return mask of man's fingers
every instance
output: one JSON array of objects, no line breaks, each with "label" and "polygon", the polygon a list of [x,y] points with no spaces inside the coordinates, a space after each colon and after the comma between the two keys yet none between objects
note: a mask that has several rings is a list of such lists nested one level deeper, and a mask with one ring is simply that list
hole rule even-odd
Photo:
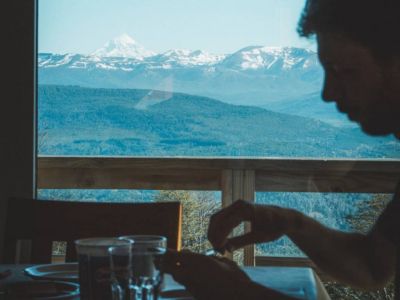
[{"label": "man's fingers", "polygon": [[169,250],[165,253],[164,257],[163,262],[164,260],[165,267],[173,269],[183,264],[187,264],[193,262],[197,261],[193,258],[196,256],[200,256],[198,254],[191,252],[187,250],[177,251],[173,250]]},{"label": "man's fingers", "polygon": [[179,265],[179,253],[176,251],[172,250],[168,250],[163,257],[162,262],[163,271],[167,272],[168,273],[174,273]]},{"label": "man's fingers", "polygon": [[189,282],[191,282],[193,276],[192,271],[197,263],[196,254],[189,251],[183,251],[179,252],[174,250],[168,250],[163,258],[163,271],[172,275],[175,280],[185,285]]},{"label": "man's fingers", "polygon": [[206,256],[188,251],[181,251],[179,252],[171,250],[166,253],[164,257],[164,272],[171,274],[174,279],[185,286],[189,291],[191,293],[201,299],[210,299],[206,297],[198,297],[204,292],[204,288],[208,286],[209,282],[210,272],[212,273],[215,268],[219,270],[218,263],[219,261],[215,258]]},{"label": "man's fingers", "polygon": [[270,234],[263,232],[250,232],[245,234],[238,236],[230,238],[227,240],[225,248],[231,252],[237,249],[247,246],[247,245],[273,241],[281,237],[281,234],[271,233]]},{"label": "man's fingers", "polygon": [[235,250],[246,246],[252,244],[259,242],[260,237],[256,234],[252,232],[248,233],[234,237],[228,239],[226,245],[226,249],[230,251],[231,252]]},{"label": "man's fingers", "polygon": [[242,200],[238,200],[227,208],[223,209],[211,217],[208,232],[208,238],[209,240],[215,248],[224,248],[226,241],[226,239],[233,229],[238,225],[244,221],[251,221],[253,218],[253,210],[251,204],[247,202]]}]

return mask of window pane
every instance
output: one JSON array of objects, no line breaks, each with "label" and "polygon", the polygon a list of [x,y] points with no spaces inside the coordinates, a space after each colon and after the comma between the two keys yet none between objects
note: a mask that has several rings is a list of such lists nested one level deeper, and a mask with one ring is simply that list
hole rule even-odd
[{"label": "window pane", "polygon": [[[38,155],[133,156],[198,156],[352,158],[400,158],[400,144],[392,137],[369,137],[337,110],[334,104],[322,102],[320,94],[324,73],[318,61],[315,42],[298,38],[295,29],[305,0],[187,1],[177,0],[119,1],[39,0],[38,47]],[[344,230],[359,230],[349,220],[363,211],[357,206],[368,202],[373,196],[365,195],[257,193],[257,203],[270,202],[299,209],[330,226]],[[189,230],[184,233],[184,246],[200,251],[205,248],[205,230],[210,212],[215,209],[213,200],[203,202],[195,192],[172,191],[163,193],[183,199],[187,214],[198,215],[194,231]],[[152,191],[80,190],[39,191],[42,197],[100,201],[155,201],[159,192]],[[303,255],[285,239],[276,243],[257,247],[258,253],[270,255]],[[205,211],[198,204],[205,205]]]},{"label": "window pane", "polygon": [[244,156],[400,158],[400,147],[393,137],[371,138],[362,133],[356,125],[337,112],[333,103],[324,103],[320,96],[323,72],[317,58],[315,42],[299,38],[294,30],[305,0],[287,0],[205,1],[156,0],[146,1],[118,0],[120,1],[39,0],[39,52],[38,57],[39,155],[123,155],[146,156]]}]

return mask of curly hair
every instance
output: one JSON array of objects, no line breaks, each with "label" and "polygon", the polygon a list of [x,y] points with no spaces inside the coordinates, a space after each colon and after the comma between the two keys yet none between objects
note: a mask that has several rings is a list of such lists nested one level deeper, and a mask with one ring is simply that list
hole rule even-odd
[{"label": "curly hair", "polygon": [[400,0],[307,0],[306,4],[300,19],[297,30],[301,37],[309,37],[319,33],[334,33],[341,34],[365,46],[378,55],[389,56],[400,56]]}]

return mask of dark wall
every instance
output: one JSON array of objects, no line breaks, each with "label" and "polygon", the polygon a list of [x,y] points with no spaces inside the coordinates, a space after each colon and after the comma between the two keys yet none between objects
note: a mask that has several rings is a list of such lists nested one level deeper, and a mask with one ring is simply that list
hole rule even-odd
[{"label": "dark wall", "polygon": [[2,24],[1,47],[3,52],[0,70],[2,74],[1,78],[2,86],[0,114],[0,158],[1,168],[0,191],[0,262],[2,257],[3,242],[6,213],[6,200],[11,196],[32,197],[34,192],[34,159],[35,155],[34,150],[34,71],[34,0],[12,0],[1,3],[1,20]]}]

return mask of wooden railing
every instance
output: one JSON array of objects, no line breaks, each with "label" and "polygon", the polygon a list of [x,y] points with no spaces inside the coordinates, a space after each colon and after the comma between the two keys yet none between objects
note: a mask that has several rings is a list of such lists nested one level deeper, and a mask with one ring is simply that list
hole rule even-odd
[{"label": "wooden railing", "polygon": [[[164,190],[218,190],[222,192],[221,206],[226,206],[238,199],[244,199],[250,201],[255,201],[255,192],[267,191],[284,192],[386,193],[393,193],[395,186],[400,180],[400,160],[303,159],[261,158],[228,158],[170,157],[157,158],[139,157],[47,157],[38,157],[37,184],[37,189],[141,189]],[[253,265],[255,260],[253,247],[246,247],[245,252],[245,265]]]}]

